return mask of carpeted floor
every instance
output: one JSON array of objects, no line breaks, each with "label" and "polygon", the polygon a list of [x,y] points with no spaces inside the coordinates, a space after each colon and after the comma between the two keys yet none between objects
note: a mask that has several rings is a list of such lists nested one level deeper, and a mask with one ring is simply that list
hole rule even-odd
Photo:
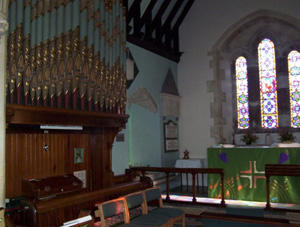
[{"label": "carpeted floor", "polygon": [[[164,202],[164,206],[170,206],[183,209],[188,217],[190,216],[194,217],[199,215],[199,218],[188,218],[189,223],[187,223],[190,227],[195,226],[219,227],[224,226],[233,227],[237,226],[254,227],[289,226],[289,224],[296,224],[300,227],[300,209],[298,204],[271,204],[273,207],[286,209],[283,211],[265,211],[266,203],[246,201],[225,200],[227,206],[225,207],[204,206],[199,204],[195,205],[184,203],[169,203]],[[171,199],[185,202],[192,201],[192,197],[176,195],[170,195]],[[200,198],[197,197],[197,201],[203,202],[210,202],[214,204],[220,203],[220,199]],[[234,221],[229,221],[228,216],[234,217]],[[219,218],[219,216],[226,217],[224,218]],[[213,217],[208,219],[207,216]]]}]

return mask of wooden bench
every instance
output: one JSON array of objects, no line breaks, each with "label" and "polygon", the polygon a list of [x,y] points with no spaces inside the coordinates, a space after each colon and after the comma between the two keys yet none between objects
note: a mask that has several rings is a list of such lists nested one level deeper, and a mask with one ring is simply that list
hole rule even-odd
[{"label": "wooden bench", "polygon": [[133,192],[142,190],[149,187],[152,187],[152,183],[151,179],[145,177],[145,179],[141,178],[140,181],[137,181],[121,184],[95,191],[87,192],[65,197],[49,199],[45,200],[37,200],[33,201],[29,199],[21,200],[22,213],[25,221],[24,225],[29,226],[42,227],[46,227],[59,226],[66,222],[77,218],[81,210],[85,209],[93,211],[95,208],[95,204],[123,196]]},{"label": "wooden bench", "polygon": [[[108,218],[115,217],[113,216],[121,215],[121,219],[117,216],[117,223],[113,224],[119,224],[125,222],[119,226],[126,227],[136,227],[140,226],[142,227],[149,226],[172,227],[175,222],[180,222],[179,224],[185,227],[185,212],[182,210],[174,208],[162,208],[162,200],[159,187],[154,187],[148,189],[132,193],[116,199],[107,201],[96,205],[99,209],[95,211],[95,217],[100,217],[101,221],[101,227],[107,227],[109,220]],[[155,201],[153,200],[158,200],[159,206],[155,209],[148,209],[147,202]],[[131,216],[131,210],[138,209],[136,208],[140,208],[141,214],[134,217]]]},{"label": "wooden bench", "polygon": [[284,164],[266,164],[265,167],[266,185],[267,200],[266,209],[271,209],[270,198],[270,177],[273,176],[295,176],[300,177],[300,165]]}]

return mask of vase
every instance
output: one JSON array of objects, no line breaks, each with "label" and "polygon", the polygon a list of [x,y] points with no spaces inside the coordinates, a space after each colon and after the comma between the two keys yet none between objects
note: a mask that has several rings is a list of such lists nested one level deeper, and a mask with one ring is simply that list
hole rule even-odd
[{"label": "vase", "polygon": [[284,140],[286,141],[282,141],[282,143],[287,144],[289,144],[293,142],[290,140]]},{"label": "vase", "polygon": [[246,142],[246,145],[251,145],[252,144],[250,140],[249,142]]}]

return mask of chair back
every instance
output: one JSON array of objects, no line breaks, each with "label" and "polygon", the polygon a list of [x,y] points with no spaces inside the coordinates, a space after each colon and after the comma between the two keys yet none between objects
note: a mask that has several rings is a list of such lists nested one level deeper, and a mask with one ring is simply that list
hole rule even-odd
[{"label": "chair back", "polygon": [[151,187],[153,188],[149,188],[145,190],[144,189],[145,198],[147,202],[155,201],[159,201],[159,207],[162,207],[162,201],[161,192],[159,187]]},{"label": "chair back", "polygon": [[140,192],[131,193],[133,194],[128,194],[125,198],[127,205],[128,210],[134,208],[136,208],[141,207],[142,209],[143,214],[145,214],[147,208],[145,206],[145,201],[144,197],[143,192],[139,191]]},{"label": "chair back", "polygon": [[5,209],[1,207],[0,210],[0,227],[5,227],[6,226],[5,223],[5,217],[4,219],[5,213]]},{"label": "chair back", "polygon": [[105,218],[106,218],[121,214],[124,214],[124,222],[127,223],[128,219],[126,210],[125,201],[123,197],[122,198],[118,198],[113,200],[107,201],[100,204],[96,204],[96,205],[98,208],[97,212],[95,212],[95,215],[99,217],[100,215],[101,222],[101,226],[103,227],[107,226],[105,224]]}]

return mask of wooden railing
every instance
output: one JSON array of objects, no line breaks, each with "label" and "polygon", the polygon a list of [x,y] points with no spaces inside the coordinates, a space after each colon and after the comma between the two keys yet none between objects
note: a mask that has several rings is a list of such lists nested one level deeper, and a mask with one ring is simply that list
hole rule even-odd
[{"label": "wooden railing", "polygon": [[224,169],[216,168],[179,168],[159,167],[131,167],[130,170],[133,171],[140,171],[144,177],[146,172],[162,172],[166,174],[166,200],[167,202],[171,202],[170,195],[170,183],[169,176],[170,178],[170,173],[183,173],[190,174],[192,175],[192,179],[193,197],[192,202],[195,204],[201,202],[197,202],[196,197],[196,175],[200,173],[203,174],[219,174],[221,177],[221,206],[225,206],[224,193]]},{"label": "wooden railing", "polygon": [[270,177],[273,176],[293,176],[300,177],[300,165],[287,164],[281,165],[283,164],[266,164],[265,167],[266,185],[267,196],[267,200],[266,209],[269,210],[274,208],[271,208],[270,199]]}]

